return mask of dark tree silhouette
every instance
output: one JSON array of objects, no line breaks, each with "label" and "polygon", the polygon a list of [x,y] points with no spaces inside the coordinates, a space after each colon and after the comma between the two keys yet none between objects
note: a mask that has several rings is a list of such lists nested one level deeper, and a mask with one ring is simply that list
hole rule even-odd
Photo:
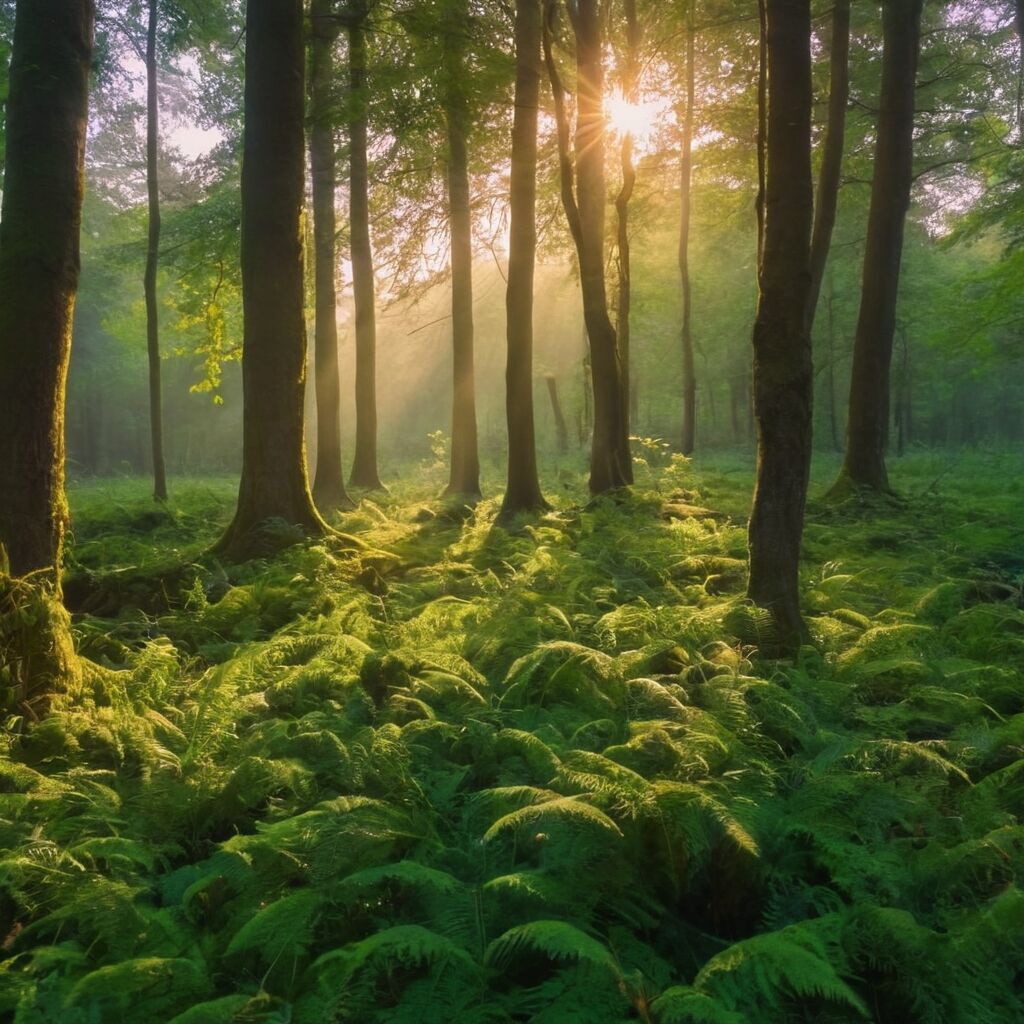
[{"label": "dark tree silhouette", "polygon": [[832,17],[830,64],[830,86],[827,124],[816,196],[811,249],[811,282],[808,299],[807,316],[809,333],[813,327],[836,218],[845,137],[846,113],[849,97],[850,0],[835,0]]},{"label": "dark tree silhouette", "polygon": [[585,326],[588,340],[593,394],[593,425],[589,486],[592,494],[600,494],[627,485],[631,477],[629,442],[624,413],[621,360],[616,333],[608,312],[604,251],[606,191],[605,182],[604,56],[601,9],[598,0],[580,0],[568,7],[576,45],[577,111],[575,137],[571,145],[565,92],[553,53],[553,39],[560,4],[555,0],[545,0],[544,49],[545,61],[552,86],[557,127],[562,201],[578,257]]},{"label": "dark tree silhouette", "polygon": [[94,0],[22,0],[17,4],[6,110],[6,161],[0,229],[0,544],[6,549],[10,572],[16,576],[42,570],[51,586],[59,589],[62,546],[67,515],[64,488],[64,436],[65,384],[70,354],[72,319],[79,277],[79,248],[89,76],[95,17]]},{"label": "dark tree silhouette", "polygon": [[258,553],[267,541],[262,528],[268,519],[282,520],[312,535],[327,530],[313,505],[307,478],[303,428],[306,345],[304,311],[302,219],[305,180],[303,0],[249,0],[246,17],[244,136],[241,190],[242,212],[241,230],[243,313],[243,464],[236,515],[216,550],[232,559]]},{"label": "dark tree silhouette", "polygon": [[370,233],[367,106],[367,55],[366,30],[369,11],[366,0],[352,0],[344,15],[348,30],[350,103],[349,124],[349,210],[356,339],[356,370],[355,393],[356,419],[355,451],[350,480],[351,486],[373,490],[381,488],[377,459],[376,331],[374,270]]},{"label": "dark tree silhouette", "polygon": [[354,507],[344,484],[341,447],[339,362],[337,330],[336,265],[336,152],[331,101],[334,75],[333,49],[340,25],[334,14],[332,0],[312,0],[309,84],[310,98],[310,145],[315,268],[315,376],[317,419],[317,455],[313,494],[318,508],[325,513]]},{"label": "dark tree silhouette", "polygon": [[480,491],[474,371],[474,359],[472,218],[468,166],[467,139],[469,128],[469,105],[466,91],[470,81],[465,55],[469,25],[469,12],[466,0],[446,0],[442,16],[443,56],[445,66],[444,111],[447,135],[447,178],[449,209],[453,362],[453,392],[450,478],[445,494],[479,497]]},{"label": "dark tree silhouette", "polygon": [[852,362],[846,453],[842,472],[831,493],[838,498],[854,487],[888,492],[889,484],[885,460],[890,410],[890,377],[906,213],[909,207],[913,175],[913,139],[916,73],[920,43],[922,0],[883,0],[883,60],[873,180],[864,257],[861,299]]},{"label": "dark tree silhouette", "polygon": [[508,435],[508,479],[502,507],[504,513],[536,510],[546,506],[538,478],[533,395],[533,291],[536,256],[536,205],[537,143],[542,17],[540,0],[517,0],[515,23],[516,72],[511,153],[509,253],[506,298],[507,365],[506,370],[506,408]]},{"label": "dark tree silhouette", "polygon": [[157,279],[161,230],[161,215],[158,165],[159,127],[158,56],[159,0],[149,0],[145,55],[147,82],[146,172],[148,211],[147,255],[144,277],[144,291],[146,311],[149,401],[154,498],[159,501],[168,499],[164,453]]},{"label": "dark tree silhouette", "polygon": [[793,652],[807,634],[799,609],[799,563],[812,440],[812,363],[806,316],[809,283],[813,192],[811,173],[811,115],[810,0],[765,0],[764,13],[767,82],[762,193],[763,231],[759,265],[759,298],[753,334],[754,362],[754,404],[758,442],[757,476],[749,529],[750,573],[748,595],[756,604],[770,610],[775,626],[771,653]]}]

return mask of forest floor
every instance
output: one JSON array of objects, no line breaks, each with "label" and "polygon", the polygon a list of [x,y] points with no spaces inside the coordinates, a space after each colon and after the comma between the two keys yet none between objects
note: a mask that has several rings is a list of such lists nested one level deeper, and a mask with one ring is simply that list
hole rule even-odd
[{"label": "forest floor", "polygon": [[[561,471],[555,510],[508,530],[495,527],[496,499],[465,510],[437,502],[442,470],[420,465],[409,484],[338,519],[345,537],[292,546],[263,560],[225,568],[202,555],[231,515],[234,482],[173,480],[170,504],[154,506],[145,480],[81,483],[71,489],[73,525],[66,590],[84,679],[39,722],[10,721],[0,757],[0,1017],[20,1024],[373,1022],[605,1022],[970,1024],[1024,1022],[1024,519],[1024,459],[1015,455],[914,454],[892,464],[901,502],[809,509],[803,584],[813,643],[794,664],[759,662],[755,644],[770,624],[742,600],[751,462],[726,455],[691,464],[651,446],[628,499],[585,504],[578,475]],[[835,466],[816,466],[820,494]]]}]

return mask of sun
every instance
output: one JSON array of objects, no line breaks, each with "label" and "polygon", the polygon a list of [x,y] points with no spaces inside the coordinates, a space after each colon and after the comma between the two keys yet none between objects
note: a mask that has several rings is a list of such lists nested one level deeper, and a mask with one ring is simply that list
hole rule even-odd
[{"label": "sun", "polygon": [[658,122],[664,113],[665,104],[648,99],[638,102],[629,101],[621,92],[617,91],[608,96],[606,100],[606,112],[610,129],[619,136],[629,135],[641,146],[653,137]]}]

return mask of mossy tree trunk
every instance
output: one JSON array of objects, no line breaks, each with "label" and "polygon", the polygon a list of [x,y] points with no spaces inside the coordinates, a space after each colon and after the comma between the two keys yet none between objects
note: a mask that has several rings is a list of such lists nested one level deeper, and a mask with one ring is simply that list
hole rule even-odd
[{"label": "mossy tree trunk", "polygon": [[681,454],[690,455],[694,450],[696,438],[696,377],[692,323],[692,292],[689,255],[692,214],[692,152],[695,105],[695,0],[688,0],[686,16],[686,91],[681,144],[680,177],[680,225],[678,259],[680,274],[682,305],[682,323],[681,334],[683,382],[683,419],[681,441]]},{"label": "mossy tree trunk", "polygon": [[317,506],[324,514],[354,506],[346,490],[342,465],[340,412],[340,386],[337,326],[336,268],[336,152],[331,103],[334,75],[334,45],[340,26],[334,14],[332,0],[312,0],[309,86],[310,98],[310,149],[315,270],[315,382],[317,421],[317,455],[313,494]]},{"label": "mossy tree trunk", "polygon": [[304,313],[302,217],[305,181],[303,0],[248,0],[246,32],[241,241],[243,307],[243,465],[236,515],[216,550],[233,559],[260,553],[266,543],[261,528],[269,519],[279,519],[313,536],[327,529],[315,509],[308,485],[303,431],[306,348]]},{"label": "mossy tree trunk", "polygon": [[18,0],[6,108],[6,163],[0,231],[0,537],[14,577],[44,570],[52,587],[58,588],[67,511],[64,490],[64,437],[65,385],[70,353],[73,312],[79,277],[79,247],[90,62],[92,57],[95,11],[93,0]]},{"label": "mossy tree trunk", "polygon": [[517,0],[515,19],[515,52],[516,66],[511,155],[509,251],[506,303],[507,362],[506,369],[506,407],[508,438],[507,484],[502,509],[506,513],[538,510],[546,506],[539,482],[536,449],[536,434],[533,395],[533,295],[536,255],[536,201],[538,112],[540,88],[541,0]]},{"label": "mossy tree trunk", "polygon": [[810,0],[765,0],[767,98],[765,116],[763,203],[763,239],[760,249],[758,308],[753,332],[754,402],[758,442],[756,484],[749,526],[750,575],[748,597],[771,612],[776,631],[768,653],[791,653],[807,636],[799,605],[799,563],[812,440],[812,361],[806,314],[809,285],[813,191],[811,171],[811,117]]},{"label": "mossy tree trunk", "polygon": [[919,50],[922,0],[883,0],[883,58],[872,189],[864,257],[861,298],[852,363],[846,452],[843,469],[832,493],[839,497],[852,487],[888,492],[889,484],[885,461],[890,411],[890,377],[906,213],[909,207],[913,175],[913,140],[916,74]]},{"label": "mossy tree trunk", "polygon": [[349,47],[349,180],[351,256],[355,314],[356,354],[355,396],[356,416],[355,454],[350,479],[351,486],[373,490],[382,488],[378,470],[377,447],[376,347],[375,288],[369,212],[367,57],[366,30],[368,11],[366,0],[352,0],[346,11]]},{"label": "mossy tree trunk", "polygon": [[452,442],[449,482],[445,494],[480,497],[480,478],[475,398],[472,254],[472,222],[467,145],[470,114],[466,89],[469,73],[465,63],[466,36],[469,30],[469,12],[466,0],[448,0],[444,8],[442,24],[445,71],[445,117],[447,136],[447,181],[449,208],[453,367]]}]

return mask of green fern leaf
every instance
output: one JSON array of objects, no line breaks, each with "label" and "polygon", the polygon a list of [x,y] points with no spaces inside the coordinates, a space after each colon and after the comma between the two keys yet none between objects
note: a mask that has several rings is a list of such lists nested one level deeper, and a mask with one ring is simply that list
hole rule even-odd
[{"label": "green fern leaf", "polygon": [[502,816],[488,828],[483,837],[485,841],[490,841],[506,830],[536,825],[545,821],[554,823],[587,825],[611,832],[621,837],[622,833],[617,824],[602,811],[578,797],[559,797],[540,803],[527,806]]},{"label": "green fern leaf", "polygon": [[652,1010],[658,1024],[747,1024],[749,1018],[743,1014],[725,1007],[708,994],[697,991],[689,986],[675,986],[668,989],[652,1003]]},{"label": "green fern leaf", "polygon": [[568,922],[553,920],[537,920],[511,928],[489,945],[485,958],[487,963],[500,968],[505,967],[524,950],[535,950],[556,961],[572,961],[589,963],[616,972],[617,968],[613,956],[604,944]]},{"label": "green fern leaf", "polygon": [[240,928],[231,940],[226,951],[228,955],[256,952],[264,964],[271,964],[284,954],[302,955],[310,943],[322,904],[322,896],[314,890],[301,890],[277,900],[263,908]]}]

